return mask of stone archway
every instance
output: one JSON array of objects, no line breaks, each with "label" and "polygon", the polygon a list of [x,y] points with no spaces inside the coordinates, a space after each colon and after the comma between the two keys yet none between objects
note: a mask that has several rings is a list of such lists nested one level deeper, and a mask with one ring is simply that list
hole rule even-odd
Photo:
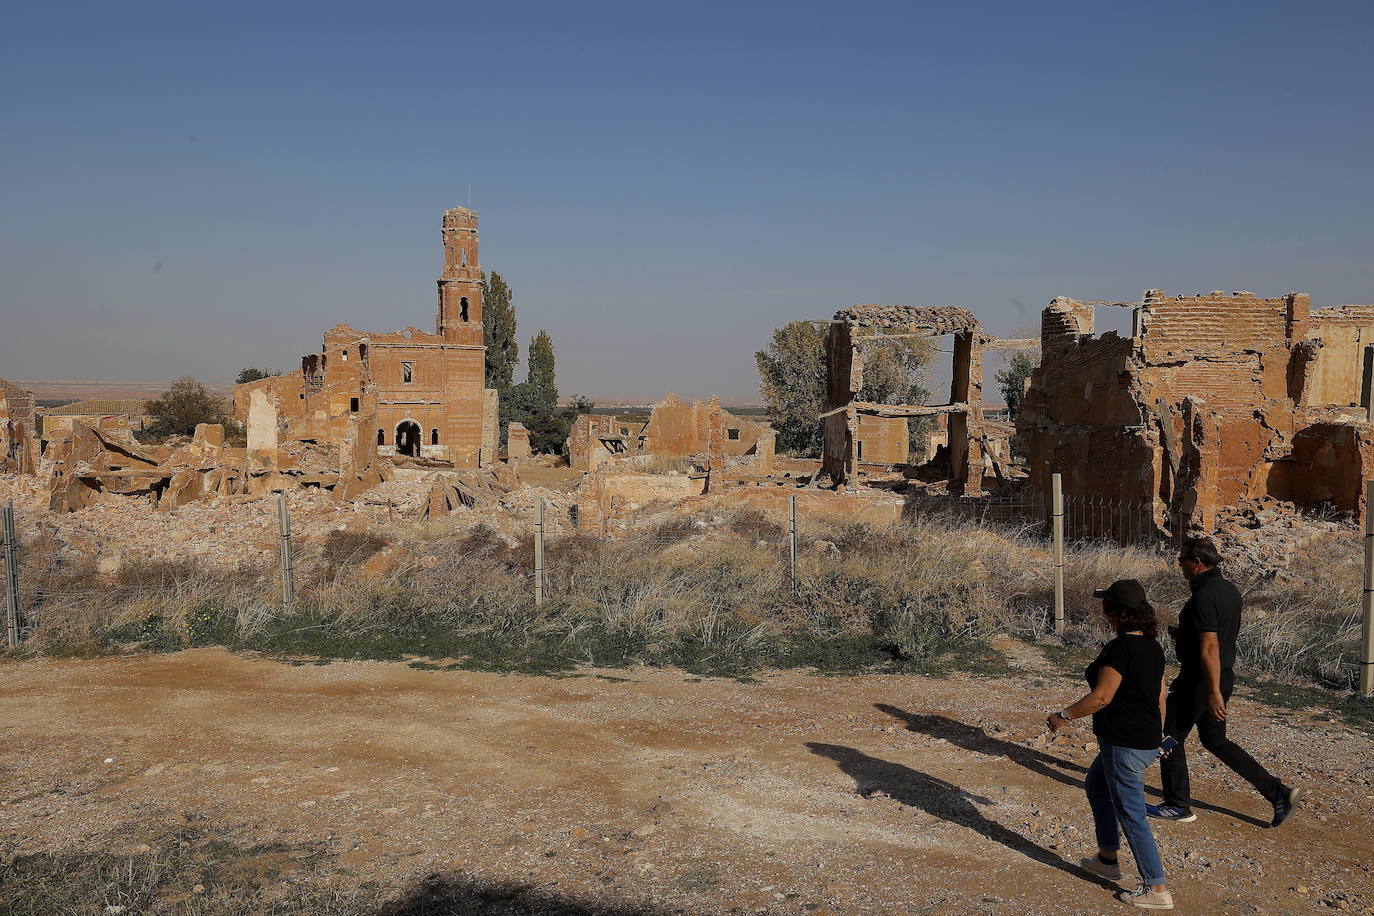
[{"label": "stone archway", "polygon": [[398,424],[396,428],[395,445],[397,454],[417,458],[420,454],[422,430],[416,421],[408,419]]}]

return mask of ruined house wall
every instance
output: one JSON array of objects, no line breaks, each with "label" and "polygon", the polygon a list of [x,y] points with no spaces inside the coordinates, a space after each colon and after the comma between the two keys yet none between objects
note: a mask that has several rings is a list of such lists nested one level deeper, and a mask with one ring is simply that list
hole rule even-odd
[{"label": "ruined house wall", "polygon": [[0,473],[35,474],[39,453],[39,439],[37,431],[34,393],[0,378]]},{"label": "ruined house wall", "polygon": [[[1366,312],[1311,313],[1309,296],[1297,294],[1265,299],[1243,292],[1174,298],[1148,290],[1136,317],[1137,337],[1122,338],[1113,333],[1092,338],[1091,305],[1056,298],[1042,315],[1042,364],[1034,372],[1017,420],[1018,437],[1030,463],[1032,482],[1045,491],[1054,472],[1063,474],[1066,497],[1149,505],[1157,522],[1177,517],[1204,528],[1212,528],[1218,509],[1263,496],[1355,508],[1359,502],[1359,481],[1371,468],[1365,425],[1323,420],[1314,404],[1333,396],[1346,405],[1351,394],[1350,371]],[[1356,333],[1326,352],[1323,330],[1337,337],[1353,328]]]},{"label": "ruined house wall", "polygon": [[868,415],[859,415],[856,435],[856,457],[859,462],[871,464],[904,464],[908,462],[910,451],[909,425],[906,418],[897,417],[893,418]]},{"label": "ruined house wall", "polygon": [[522,423],[512,421],[508,426],[508,434],[507,457],[513,460],[517,460],[531,457],[531,450],[529,433]]},{"label": "ruined house wall", "polygon": [[1369,372],[1366,361],[1366,350],[1374,345],[1374,305],[1339,306],[1320,309],[1312,312],[1309,336],[1320,339],[1321,345],[1316,355],[1316,363],[1311,374],[1311,389],[1307,399],[1308,403],[1347,406],[1363,406],[1364,389]]},{"label": "ruined house wall", "polygon": [[[581,414],[577,416],[571,428],[567,445],[570,467],[583,471],[591,471],[606,460],[610,460],[612,456],[601,443],[602,437],[610,437],[619,435],[619,427],[623,425],[614,415]],[[642,425],[636,422],[635,427]]]}]

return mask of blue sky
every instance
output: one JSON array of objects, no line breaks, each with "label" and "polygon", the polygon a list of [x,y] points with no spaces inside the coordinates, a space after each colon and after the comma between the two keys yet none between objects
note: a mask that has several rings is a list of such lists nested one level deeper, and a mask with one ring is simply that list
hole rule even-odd
[{"label": "blue sky", "polygon": [[10,5],[0,51],[0,376],[158,380],[186,374],[221,382],[248,364],[290,367],[336,322],[377,330],[432,325],[442,210],[469,203],[481,212],[482,266],[505,274],[515,291],[523,347],[540,327],[554,335],[561,390],[614,396],[701,395],[756,397],[752,353],[786,320],[824,317],[853,302],[969,306],[995,334],[1030,323],[1052,295],[1134,299],[1142,289],[1310,291],[1317,305],[1374,301],[1374,70],[1374,6],[1367,3],[941,4],[808,3],[662,4],[129,4]]}]

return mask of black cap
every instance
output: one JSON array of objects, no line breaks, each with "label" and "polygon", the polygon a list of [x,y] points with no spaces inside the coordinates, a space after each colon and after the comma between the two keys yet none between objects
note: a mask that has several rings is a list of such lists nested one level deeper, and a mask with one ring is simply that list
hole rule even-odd
[{"label": "black cap", "polygon": [[1135,579],[1117,580],[1107,588],[1093,591],[1093,596],[1100,599],[1104,599],[1133,610],[1143,610],[1148,604],[1146,593],[1142,585]]}]

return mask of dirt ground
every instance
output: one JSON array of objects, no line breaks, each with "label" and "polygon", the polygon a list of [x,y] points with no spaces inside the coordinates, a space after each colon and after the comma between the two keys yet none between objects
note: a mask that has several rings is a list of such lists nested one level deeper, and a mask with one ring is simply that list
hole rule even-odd
[{"label": "dirt ground", "polygon": [[[23,661],[0,665],[0,843],[19,853],[130,849],[170,823],[202,818],[243,842],[324,843],[336,882],[375,881],[398,892],[433,874],[515,882],[605,904],[652,905],[683,913],[1099,913],[1127,909],[1072,863],[1092,849],[1091,824],[1080,786],[1091,734],[1081,727],[1052,742],[1043,733],[1043,712],[1077,698],[1079,684],[1046,666],[1035,647],[1012,647],[1025,673],[1013,678],[817,677],[794,673],[764,675],[755,683],[700,679],[669,671],[602,672],[556,679],[417,669],[394,663],[358,662],[297,666],[210,650],[94,660]],[[1199,749],[1192,757],[1200,820],[1156,829],[1181,913],[1374,912],[1373,741],[1334,724],[1236,699],[1232,731],[1274,770],[1310,792],[1310,799],[1282,829],[1267,830],[1268,805]]]}]

